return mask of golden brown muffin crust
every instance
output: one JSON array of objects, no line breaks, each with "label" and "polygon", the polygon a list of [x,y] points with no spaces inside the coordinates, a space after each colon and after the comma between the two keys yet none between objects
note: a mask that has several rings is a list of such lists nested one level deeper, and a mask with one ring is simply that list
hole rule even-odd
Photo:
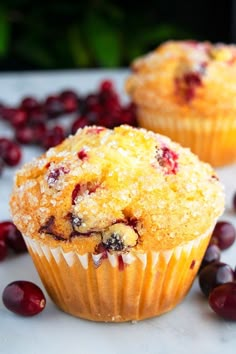
[{"label": "golden brown muffin crust", "polygon": [[166,137],[141,129],[123,126],[111,130],[95,126],[81,129],[58,146],[50,149],[47,153],[27,164],[17,174],[10,204],[14,222],[24,235],[43,240],[50,246],[62,246],[65,250],[70,248],[72,243],[79,253],[89,252],[96,253],[102,247],[112,252],[126,252],[132,249],[142,251],[168,249],[193,239],[204,233],[212,226],[212,222],[223,212],[224,200],[223,188],[210,165],[201,162],[190,151],[171,141]]}]

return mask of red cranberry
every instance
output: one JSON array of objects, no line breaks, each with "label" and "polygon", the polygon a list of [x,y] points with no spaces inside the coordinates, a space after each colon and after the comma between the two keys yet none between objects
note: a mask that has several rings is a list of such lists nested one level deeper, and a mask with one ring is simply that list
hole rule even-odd
[{"label": "red cranberry", "polygon": [[10,122],[11,122],[12,118],[15,113],[16,109],[9,107],[3,107],[1,111],[2,111],[2,118],[7,121]]},{"label": "red cranberry", "polygon": [[166,174],[176,174],[178,170],[178,164],[177,159],[178,161],[178,156],[175,152],[171,150],[167,147],[163,146],[162,148],[158,148],[157,150],[156,157],[161,167],[163,167],[164,170]]},{"label": "red cranberry", "polygon": [[47,113],[49,116],[49,117],[53,118],[57,117],[63,113],[63,105],[59,97],[57,96],[48,96],[44,104],[44,108]]},{"label": "red cranberry", "polygon": [[41,108],[37,107],[33,109],[29,112],[29,122],[31,125],[35,125],[43,123],[45,123],[47,119],[47,115]]},{"label": "red cranberry", "polygon": [[5,242],[6,241],[0,238],[0,261],[4,260],[6,258],[7,254],[7,247]]},{"label": "red cranberry", "polygon": [[78,158],[81,160],[83,160],[87,158],[88,156],[87,152],[83,149],[81,150],[77,153]]},{"label": "red cranberry", "polygon": [[2,173],[4,168],[5,163],[4,162],[2,158],[1,157],[0,155],[0,177]]},{"label": "red cranberry", "polygon": [[210,244],[207,249],[203,258],[201,265],[200,270],[204,268],[206,266],[212,263],[220,260],[221,252],[218,246],[214,244]]},{"label": "red cranberry", "polygon": [[229,248],[234,242],[236,237],[236,232],[235,227],[231,223],[223,221],[218,221],[214,229],[212,234],[211,243],[215,244],[222,250]]},{"label": "red cranberry", "polygon": [[20,129],[16,130],[15,134],[15,138],[19,143],[24,144],[31,144],[35,141],[35,137],[33,128],[29,126],[25,126]]},{"label": "red cranberry", "polygon": [[83,116],[81,116],[77,118],[73,123],[71,129],[71,133],[74,134],[76,133],[78,129],[83,128],[88,125],[89,125],[88,118]]},{"label": "red cranberry", "polygon": [[112,91],[113,89],[113,84],[111,80],[104,80],[100,83],[99,90],[102,91]]},{"label": "red cranberry", "polygon": [[59,97],[60,101],[62,102],[64,111],[67,113],[75,112],[77,110],[78,106],[78,98],[75,92],[73,91],[68,90],[62,92]]},{"label": "red cranberry", "polygon": [[227,320],[231,320],[236,321],[236,283],[234,282],[229,282],[229,283],[219,286],[213,290],[210,294],[209,299],[209,304],[213,310],[214,311],[221,317]]},{"label": "red cranberry", "polygon": [[39,102],[35,98],[31,96],[26,96],[28,97],[23,98],[20,104],[20,107],[25,110],[27,111],[31,111],[37,107],[39,107]]},{"label": "red cranberry", "polygon": [[46,303],[46,299],[41,289],[35,284],[28,281],[24,281],[15,281],[11,283],[6,286],[3,292],[2,297],[3,302],[7,309],[17,314],[24,316],[33,316],[41,312],[45,307]]},{"label": "red cranberry", "polygon": [[15,128],[21,127],[22,126],[26,124],[28,119],[28,115],[27,115],[26,111],[25,111],[21,109],[15,109],[15,112],[13,113],[10,121],[12,126]]},{"label": "red cranberry", "polygon": [[0,223],[0,239],[5,239],[6,244],[16,252],[14,253],[22,253],[27,251],[27,248],[21,233],[11,221],[5,221]]},{"label": "red cranberry", "polygon": [[15,143],[8,139],[4,138],[0,138],[0,155],[4,162],[9,166],[15,166],[20,162],[21,158],[21,151],[19,145]]},{"label": "red cranberry", "polygon": [[65,133],[63,128],[62,127],[57,125],[58,126],[55,126],[49,130],[47,130],[43,138],[42,144],[45,149],[48,149],[55,146],[59,144],[63,141],[65,137]]},{"label": "red cranberry", "polygon": [[236,193],[235,191],[233,198],[233,208],[236,213]]},{"label": "red cranberry", "polygon": [[219,262],[215,262],[207,266],[202,269],[199,275],[199,282],[200,288],[204,294],[204,295],[208,297],[211,291],[216,287],[225,283],[234,281],[234,273],[230,266],[224,263]]}]

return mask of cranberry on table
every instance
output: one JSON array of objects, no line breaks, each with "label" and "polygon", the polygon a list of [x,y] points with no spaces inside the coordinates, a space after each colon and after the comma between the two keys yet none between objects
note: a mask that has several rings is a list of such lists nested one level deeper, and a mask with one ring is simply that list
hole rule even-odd
[{"label": "cranberry on table", "polygon": [[236,213],[236,191],[233,196],[233,208]]},{"label": "cranberry on table", "polygon": [[218,246],[214,244],[210,244],[207,249],[203,258],[202,263],[201,261],[200,271],[205,267],[210,264],[214,262],[219,261],[221,256],[221,251]]},{"label": "cranberry on table", "polygon": [[21,109],[15,109],[14,112],[11,117],[10,122],[12,126],[16,129],[20,127],[25,125],[27,123],[28,119],[28,115],[26,111]]},{"label": "cranberry on table", "polygon": [[11,221],[5,221],[0,223],[0,239],[4,239],[7,246],[11,248],[16,253],[22,253],[27,251],[27,248],[24,240],[21,233]]},{"label": "cranberry on table", "polygon": [[24,144],[30,144],[34,143],[35,139],[34,132],[33,128],[29,126],[25,126],[20,129],[17,129],[15,133],[15,138],[19,143]]},{"label": "cranberry on table", "polygon": [[71,129],[71,133],[73,134],[77,133],[76,132],[79,128],[83,128],[87,125],[89,125],[89,121],[87,117],[85,116],[79,116],[72,124]]},{"label": "cranberry on table", "polygon": [[221,317],[227,320],[231,320],[236,321],[236,283],[234,282],[229,282],[220,286],[219,286],[212,290],[208,299],[210,307]]},{"label": "cranberry on table", "polygon": [[26,96],[28,97],[24,97],[21,102],[20,105],[21,108],[27,111],[31,111],[32,110],[40,105],[37,99],[31,96]]},{"label": "cranberry on table", "polygon": [[78,97],[76,93],[74,91],[70,90],[64,90],[59,96],[59,98],[63,106],[64,111],[67,113],[71,113],[76,111],[78,107]]},{"label": "cranberry on table", "polygon": [[7,285],[4,290],[2,295],[2,299],[3,303],[8,310],[17,314],[24,316],[33,316],[39,314],[45,307],[46,303],[46,299],[41,289],[35,284],[29,281],[19,280],[20,281],[15,281]]},{"label": "cranberry on table", "polygon": [[7,254],[7,246],[5,240],[0,238],[0,261],[4,260],[6,258]]},{"label": "cranberry on table", "polygon": [[222,250],[229,248],[234,242],[236,237],[236,231],[234,225],[229,222],[223,221],[218,221],[213,231],[210,243],[215,244]]},{"label": "cranberry on table", "polygon": [[64,139],[66,135],[64,130],[62,126],[57,125],[46,131],[44,136],[42,138],[42,146],[46,149],[48,149],[57,145],[61,143]]},{"label": "cranberry on table", "polygon": [[0,157],[0,177],[4,168],[5,163],[4,162],[1,156]]},{"label": "cranberry on table", "polygon": [[7,165],[12,167],[17,165],[20,162],[22,154],[21,155],[21,150],[18,144],[6,138],[0,138],[0,156],[6,164]]},{"label": "cranberry on table", "polygon": [[215,262],[205,267],[200,271],[199,276],[199,284],[200,288],[204,295],[208,297],[211,291],[216,287],[225,283],[234,281],[234,273],[231,267],[225,263],[221,262]]},{"label": "cranberry on table", "polygon": [[58,96],[56,96],[52,95],[47,97],[44,103],[44,108],[49,117],[52,118],[58,117],[60,115],[65,112],[64,111],[63,104]]}]

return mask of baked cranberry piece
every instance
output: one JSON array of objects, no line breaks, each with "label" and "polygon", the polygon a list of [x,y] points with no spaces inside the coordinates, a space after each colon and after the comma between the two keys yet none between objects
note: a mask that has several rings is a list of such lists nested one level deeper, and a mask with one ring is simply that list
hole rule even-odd
[{"label": "baked cranberry piece", "polygon": [[71,171],[67,168],[62,166],[61,167],[51,170],[49,174],[48,175],[47,180],[49,187],[50,187],[54,186],[57,181],[61,175],[66,174],[67,174]]},{"label": "baked cranberry piece", "polygon": [[197,88],[198,88],[203,85],[202,84],[202,76],[201,72],[198,72],[191,71],[184,73],[182,77],[178,78],[175,80],[177,93],[179,93],[183,95],[184,99],[188,102],[192,100],[195,97]]},{"label": "baked cranberry piece", "polygon": [[83,160],[87,158],[88,156],[87,152],[83,149],[81,149],[77,154],[78,158],[81,160]]},{"label": "baked cranberry piece", "polygon": [[177,163],[178,158],[178,154],[171,150],[169,148],[164,146],[165,147],[159,148],[157,148],[156,153],[156,157],[159,164],[164,170],[165,174],[176,174],[178,170],[178,161]]}]

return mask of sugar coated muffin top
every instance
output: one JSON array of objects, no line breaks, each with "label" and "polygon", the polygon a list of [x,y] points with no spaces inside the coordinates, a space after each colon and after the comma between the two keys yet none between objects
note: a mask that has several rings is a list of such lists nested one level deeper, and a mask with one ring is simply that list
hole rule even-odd
[{"label": "sugar coated muffin top", "polygon": [[136,59],[132,64],[132,73],[126,83],[126,89],[136,103],[162,109],[168,114],[175,114],[177,110],[178,118],[193,116],[195,117],[216,119],[220,115],[224,114],[231,115],[234,119],[236,112],[236,101],[233,99],[236,94],[236,46],[221,43],[213,44],[209,42],[200,42],[187,40],[185,41],[169,41],[162,44],[153,51],[142,57]]},{"label": "sugar coated muffin top", "polygon": [[205,233],[223,211],[224,205],[224,195],[223,188],[211,166],[202,162],[188,150],[173,142],[168,138],[143,129],[123,125],[112,130],[96,126],[80,128],[74,136],[70,136],[61,144],[48,150],[44,155],[27,164],[17,173],[10,203],[14,222],[24,235],[41,240],[55,247],[60,245],[65,249],[73,244],[79,253],[90,252],[98,252],[103,249],[113,252],[127,252],[133,250],[156,250],[167,249],[181,244]]}]

